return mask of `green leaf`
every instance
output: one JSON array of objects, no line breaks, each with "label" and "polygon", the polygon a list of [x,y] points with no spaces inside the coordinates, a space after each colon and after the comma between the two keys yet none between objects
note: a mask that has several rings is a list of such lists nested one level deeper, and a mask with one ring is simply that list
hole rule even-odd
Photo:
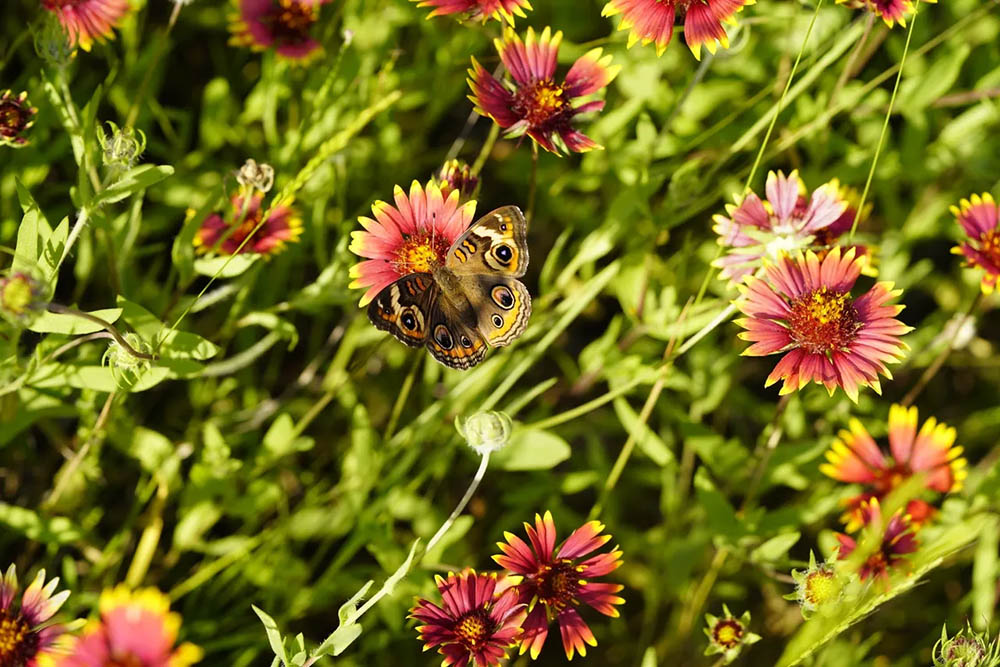
[{"label": "green leaf", "polygon": [[565,440],[547,431],[531,428],[515,428],[507,445],[494,455],[494,460],[503,470],[542,470],[551,469],[571,456],[571,448]]},{"label": "green leaf", "polygon": [[707,472],[704,468],[699,468],[695,476],[694,484],[699,504],[707,514],[708,527],[712,533],[726,538],[732,543],[749,534],[746,528],[725,496],[716,489]]},{"label": "green leaf", "polygon": [[774,537],[766,541],[751,552],[750,560],[755,563],[760,563],[773,564],[784,560],[787,556],[788,552],[799,540],[802,535],[796,531]]},{"label": "green leaf", "polygon": [[259,608],[251,604],[252,609],[264,625],[266,634],[271,648],[276,657],[280,659],[283,665],[289,665],[289,659],[284,645],[284,641],[277,624],[272,617]]},{"label": "green leaf", "polygon": [[32,540],[45,544],[56,545],[69,544],[82,538],[82,532],[70,520],[64,517],[43,517],[31,509],[13,506],[6,503],[0,502],[0,523]]},{"label": "green leaf", "polygon": [[675,460],[673,453],[666,444],[647,424],[640,421],[639,416],[631,407],[625,398],[619,397],[614,400],[613,404],[617,415],[623,427],[634,440],[637,448],[644,453],[658,465],[662,467],[667,465]]},{"label": "green leaf", "polygon": [[118,202],[163,180],[174,173],[173,167],[167,165],[160,166],[145,164],[134,168],[125,173],[111,185],[100,192],[94,199],[93,203],[94,207],[104,204]]},{"label": "green leaf", "polygon": [[279,317],[273,313],[257,311],[249,313],[244,316],[236,323],[239,328],[251,326],[259,326],[276,333],[289,340],[288,350],[292,350],[297,344],[299,339],[298,331],[292,323]]},{"label": "green leaf", "polygon": [[972,623],[979,630],[986,630],[991,626],[995,606],[997,578],[1000,573],[998,566],[998,550],[1000,550],[1000,532],[997,518],[993,516],[991,521],[986,522],[979,534],[979,541],[974,555],[972,578],[972,600],[973,604]]},{"label": "green leaf", "polygon": [[[104,330],[101,326],[85,319],[69,314],[45,312],[31,322],[29,329],[39,333],[54,333],[70,335],[88,334]],[[89,314],[104,320],[109,323],[114,323],[122,314],[122,308],[108,308],[89,312]]]},{"label": "green leaf", "polygon": [[225,278],[232,278],[241,275],[261,258],[256,254],[241,254],[232,256],[219,256],[203,258],[199,258],[194,261],[194,269],[196,273],[210,277]]},{"label": "green leaf", "polygon": [[339,655],[364,632],[362,626],[354,621],[353,617],[360,602],[374,584],[374,580],[370,580],[345,603],[338,609],[339,626],[322,644],[313,651],[312,657],[319,657],[327,655]]}]

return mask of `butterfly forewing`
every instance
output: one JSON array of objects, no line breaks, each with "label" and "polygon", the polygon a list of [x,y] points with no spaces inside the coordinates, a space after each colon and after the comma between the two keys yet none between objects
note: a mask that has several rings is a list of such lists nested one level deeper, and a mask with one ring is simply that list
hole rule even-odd
[{"label": "butterfly forewing", "polygon": [[527,223],[521,210],[515,206],[504,206],[483,216],[471,225],[452,245],[446,258],[446,267],[457,275],[482,274],[499,274],[519,278],[525,274],[529,259],[527,240]]}]

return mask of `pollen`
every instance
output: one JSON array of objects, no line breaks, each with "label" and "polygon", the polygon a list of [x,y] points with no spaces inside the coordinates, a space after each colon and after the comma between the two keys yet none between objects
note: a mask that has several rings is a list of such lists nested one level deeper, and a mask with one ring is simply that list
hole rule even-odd
[{"label": "pollen", "polygon": [[4,611],[0,609],[0,665],[13,665],[22,664],[26,654],[30,657],[33,653],[27,644],[32,637],[30,633],[30,628],[24,620],[18,616],[11,617]]},{"label": "pollen", "polygon": [[986,232],[980,237],[979,242],[980,243],[979,252],[986,256],[994,266],[1000,267],[1000,229],[994,229]]},{"label": "pollen", "polygon": [[533,126],[540,126],[558,120],[564,116],[569,107],[563,85],[556,84],[550,79],[543,79],[521,89],[517,92],[512,106],[515,114],[525,119]]},{"label": "pollen", "polygon": [[316,12],[310,3],[299,0],[279,0],[277,9],[270,19],[272,29],[279,42],[286,43],[295,43],[308,38],[308,31],[316,20]]},{"label": "pollen", "polygon": [[840,594],[840,589],[834,571],[828,567],[821,567],[812,572],[808,573],[803,585],[802,595],[806,602],[814,607],[818,607],[837,598]]},{"label": "pollen", "polygon": [[744,632],[742,624],[738,621],[734,619],[723,619],[718,622],[713,630],[713,637],[716,643],[722,647],[728,649],[738,646],[742,639]]},{"label": "pollen", "polygon": [[479,608],[468,613],[458,621],[455,627],[455,632],[468,646],[478,646],[490,633],[490,629],[487,616],[484,611]]},{"label": "pollen", "polygon": [[558,612],[574,603],[576,593],[580,587],[579,573],[570,560],[564,559],[553,564],[544,566],[536,578],[536,582],[539,600],[548,607]]},{"label": "pollen", "polygon": [[443,239],[437,238],[432,239],[428,234],[410,237],[397,251],[393,262],[395,270],[402,275],[413,273],[431,273],[443,264],[443,259],[447,250]]},{"label": "pollen", "polygon": [[855,338],[862,325],[849,293],[834,291],[824,287],[800,297],[791,304],[791,313],[788,318],[789,335],[803,348],[814,354],[831,352],[845,349]]}]

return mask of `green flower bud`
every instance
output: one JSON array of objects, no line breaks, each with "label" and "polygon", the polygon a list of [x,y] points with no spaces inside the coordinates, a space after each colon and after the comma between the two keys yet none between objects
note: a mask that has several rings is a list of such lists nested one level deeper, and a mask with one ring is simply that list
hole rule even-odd
[{"label": "green flower bud", "polygon": [[468,445],[481,455],[501,449],[508,443],[511,433],[512,421],[509,416],[501,412],[486,411],[477,413],[467,418],[464,422],[456,421],[456,427],[461,435],[466,439]]},{"label": "green flower bud", "polygon": [[111,127],[111,134],[105,134],[103,130],[96,133],[103,152],[103,164],[114,173],[118,173],[131,169],[146,147],[146,138],[142,130],[134,130],[130,127],[119,128],[115,123],[108,120],[107,124]]}]

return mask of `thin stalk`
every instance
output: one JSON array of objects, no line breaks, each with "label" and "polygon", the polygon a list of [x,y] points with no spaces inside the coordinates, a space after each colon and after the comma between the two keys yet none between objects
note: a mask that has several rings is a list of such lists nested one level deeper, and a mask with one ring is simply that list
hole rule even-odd
[{"label": "thin stalk", "polygon": [[126,118],[125,126],[133,126],[138,116],[143,101],[145,97],[154,72],[167,48],[169,41],[169,35],[175,24],[183,4],[175,1],[166,29],[161,35],[151,62],[145,69],[145,74]]},{"label": "thin stalk", "polygon": [[720,325],[728,321],[736,311],[736,307],[733,303],[728,306],[700,330],[690,337],[679,349],[677,353],[678,357],[690,349],[709,333]]},{"label": "thin stalk", "polygon": [[528,225],[532,223],[535,206],[537,187],[537,173],[539,154],[537,142],[532,141],[532,157],[530,175],[529,193],[528,198],[527,210],[525,218]]},{"label": "thin stalk", "polygon": [[414,383],[417,372],[425,355],[419,351],[414,354],[409,370],[402,386],[393,407],[384,437],[384,441],[388,442],[396,428],[404,406]]},{"label": "thin stalk", "polygon": [[91,434],[69,462],[66,468],[59,473],[56,484],[51,493],[42,503],[42,508],[50,508],[55,507],[73,475],[89,452],[99,433],[107,421],[116,392],[112,391],[108,394]]},{"label": "thin stalk", "polygon": [[[483,479],[488,466],[491,452],[487,451],[482,455],[479,467],[464,495],[446,520],[438,530],[427,543],[425,549],[425,553],[430,551],[444,536],[464,509],[475,492]],[[359,615],[365,611],[375,601],[374,597],[371,601],[359,610]]]},{"label": "thin stalk", "polygon": [[137,350],[132,347],[111,323],[91,314],[69,307],[54,303],[49,303],[47,306],[48,311],[53,313],[70,315],[84,319],[100,326],[111,335],[114,339],[127,353],[136,358],[150,361],[154,361],[158,359],[158,355],[145,353]]},{"label": "thin stalk", "polygon": [[501,128],[494,122],[489,133],[475,161],[472,166],[471,171],[472,176],[478,176],[486,162],[496,142]]},{"label": "thin stalk", "polygon": [[780,399],[770,425],[768,437],[762,454],[759,458],[746,494],[740,509],[740,513],[744,513],[751,505],[760,487],[765,469],[783,434],[783,428],[781,420],[789,402],[791,394],[785,394]]},{"label": "thin stalk", "polygon": [[831,106],[843,87],[851,77],[855,66],[864,48],[874,24],[875,16],[874,12],[868,12],[864,32],[855,47],[852,51],[831,93],[829,103]]},{"label": "thin stalk", "polygon": [[83,206],[77,216],[77,219],[70,231],[59,260],[53,270],[52,280],[56,277],[63,261],[67,258],[72,247],[74,245],[83,229],[86,225],[89,218],[89,209]]}]

